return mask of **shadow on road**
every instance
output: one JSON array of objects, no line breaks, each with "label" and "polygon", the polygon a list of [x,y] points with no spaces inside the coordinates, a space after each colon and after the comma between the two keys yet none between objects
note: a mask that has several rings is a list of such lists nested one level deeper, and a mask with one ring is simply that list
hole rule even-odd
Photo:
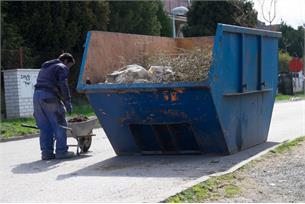
[{"label": "shadow on road", "polygon": [[39,173],[51,170],[58,167],[60,163],[65,162],[63,161],[76,160],[86,158],[92,156],[90,155],[82,155],[69,159],[62,160],[58,159],[55,159],[46,161],[42,160],[38,160],[33,162],[27,163],[23,163],[13,168],[12,171],[15,174],[30,174]]},{"label": "shadow on road", "polygon": [[239,163],[277,144],[279,144],[274,142],[267,142],[262,144],[232,155],[182,155],[150,156],[118,156],[107,159],[68,174],[58,175],[57,180],[62,180],[77,176],[88,176],[117,177],[115,176],[124,177],[162,177],[167,178],[174,177],[197,178],[219,172],[222,172],[227,170]]}]

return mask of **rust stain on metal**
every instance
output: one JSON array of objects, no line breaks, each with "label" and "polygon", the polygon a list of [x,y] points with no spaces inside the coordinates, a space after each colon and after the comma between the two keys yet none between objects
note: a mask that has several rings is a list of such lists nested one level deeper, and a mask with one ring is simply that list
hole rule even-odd
[{"label": "rust stain on metal", "polygon": [[168,101],[169,99],[168,91],[163,91],[163,96],[165,101]]},{"label": "rust stain on metal", "polygon": [[113,90],[109,92],[114,93],[121,94],[130,93],[134,93],[138,94],[141,92],[139,90],[135,90],[127,89],[125,90]]},{"label": "rust stain on metal", "polygon": [[133,90],[129,89],[123,90],[114,90],[108,89],[92,90],[89,89],[84,92],[85,93],[105,93],[107,97],[108,96],[111,96],[113,94],[119,94],[134,93],[138,94],[141,93],[141,90]]},{"label": "rust stain on metal", "polygon": [[174,102],[178,100],[177,93],[178,92],[172,92],[171,95],[171,101]]},{"label": "rust stain on metal", "polygon": [[178,93],[184,93],[185,89],[183,88],[175,88],[174,91]]},{"label": "rust stain on metal", "polygon": [[164,100],[167,101],[169,100],[169,96],[168,95],[164,95]]}]

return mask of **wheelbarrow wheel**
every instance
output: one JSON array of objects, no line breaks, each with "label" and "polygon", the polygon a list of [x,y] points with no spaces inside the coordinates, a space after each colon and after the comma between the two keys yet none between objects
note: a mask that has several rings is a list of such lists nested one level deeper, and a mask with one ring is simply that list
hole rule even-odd
[{"label": "wheelbarrow wheel", "polygon": [[85,153],[86,151],[87,153],[91,145],[92,140],[92,136],[87,136],[85,137],[80,137],[79,140],[79,146],[81,150],[81,152]]}]

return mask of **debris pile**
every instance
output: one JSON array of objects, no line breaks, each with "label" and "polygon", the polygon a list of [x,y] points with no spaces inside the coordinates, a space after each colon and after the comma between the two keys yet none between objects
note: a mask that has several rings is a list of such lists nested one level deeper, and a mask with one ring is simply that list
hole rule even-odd
[{"label": "debris pile", "polygon": [[166,82],[170,82],[175,81],[175,74],[172,69],[172,67],[168,66],[150,66],[149,70],[148,71],[149,74],[151,79],[150,81],[152,82],[159,83]]},{"label": "debris pile", "polygon": [[176,74],[176,80],[179,81],[203,81],[207,79],[208,77],[212,59],[212,55],[210,50],[203,50],[198,48],[191,51],[182,55],[178,56],[178,58],[174,58],[172,63],[171,61],[171,65]]},{"label": "debris pile", "polygon": [[149,62],[150,66],[146,69],[140,65],[134,64],[124,66],[123,68],[119,70],[107,75],[105,83],[120,83],[124,84],[133,83],[164,83],[184,81],[184,82],[189,81],[195,82],[199,81],[203,81],[207,79],[211,63],[211,49],[194,48],[196,49],[185,51],[187,50],[183,50],[182,53],[174,57],[163,54],[153,56],[149,58]]},{"label": "debris pile", "polygon": [[141,66],[136,64],[131,64],[133,65],[128,65],[119,70],[107,75],[105,83],[137,83],[149,82],[149,76],[148,72],[145,68]]},{"label": "debris pile", "polygon": [[68,120],[68,122],[72,123],[75,122],[83,122],[88,120],[89,118],[85,116],[81,115],[79,115],[75,117]]}]

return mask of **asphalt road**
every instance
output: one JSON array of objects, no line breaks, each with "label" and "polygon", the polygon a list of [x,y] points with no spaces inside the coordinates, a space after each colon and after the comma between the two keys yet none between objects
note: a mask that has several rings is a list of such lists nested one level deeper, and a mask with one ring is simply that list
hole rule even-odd
[{"label": "asphalt road", "polygon": [[[39,147],[38,138],[0,143],[0,202],[158,202],[215,173],[220,173],[228,170],[278,143],[298,136],[305,135],[305,101],[275,103],[271,126],[269,133],[268,142],[239,153],[227,156],[209,155],[175,156],[131,156],[117,157],[114,152],[102,129],[95,130],[98,136],[94,138],[90,153],[71,160],[63,160],[41,161]],[[74,140],[69,140],[71,144]]]}]

